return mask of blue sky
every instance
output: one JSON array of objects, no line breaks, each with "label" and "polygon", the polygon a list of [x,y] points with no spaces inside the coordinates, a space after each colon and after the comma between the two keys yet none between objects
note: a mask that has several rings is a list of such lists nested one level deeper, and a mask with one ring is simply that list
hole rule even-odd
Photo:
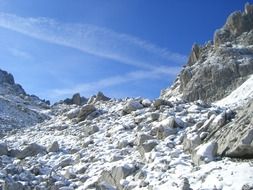
[{"label": "blue sky", "polygon": [[26,0],[22,1],[8,0],[0,0],[0,68],[8,71],[13,74],[17,82],[21,84],[27,92],[52,101],[56,101],[71,96],[74,92],[79,92],[84,96],[89,97],[98,91],[102,91],[109,96],[118,98],[125,97],[140,96],[150,98],[158,97],[161,89],[168,87],[174,80],[181,68],[185,64],[193,43],[202,43],[212,39],[214,31],[222,26],[230,13],[236,10],[242,10],[247,1],[241,0],[169,0],[61,0]]}]

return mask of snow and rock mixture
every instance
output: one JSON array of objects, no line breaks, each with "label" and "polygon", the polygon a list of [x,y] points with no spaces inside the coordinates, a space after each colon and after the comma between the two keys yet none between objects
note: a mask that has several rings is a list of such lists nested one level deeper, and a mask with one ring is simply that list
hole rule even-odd
[{"label": "snow and rock mixture", "polygon": [[10,133],[5,136],[3,141],[0,145],[0,183],[3,189],[216,189],[239,189],[247,185],[252,186],[253,169],[252,162],[239,162],[229,158],[222,158],[217,155],[217,142],[213,142],[201,144],[209,134],[208,129],[219,125],[225,125],[233,115],[229,110],[215,106],[208,105],[202,101],[188,102],[177,100],[171,102],[159,99],[153,101],[145,99],[135,99],[113,100],[99,101],[93,104],[86,104],[82,106],[61,104],[55,104],[47,115],[52,118],[37,125],[19,130],[14,134]]},{"label": "snow and rock mixture", "polygon": [[253,21],[253,5],[246,4],[244,12],[233,13],[228,19],[224,27],[215,33],[214,43],[210,42],[202,47],[194,44],[188,63],[170,88],[163,91],[160,98],[153,100],[141,98],[111,99],[100,92],[88,99],[83,97],[78,93],[69,98],[50,106],[48,102],[27,94],[20,85],[16,84],[12,75],[0,69],[0,190],[70,190],[74,189],[85,190],[128,190],[132,189],[165,190],[248,190],[253,189],[253,88],[252,84],[253,64],[253,35],[252,31]]}]

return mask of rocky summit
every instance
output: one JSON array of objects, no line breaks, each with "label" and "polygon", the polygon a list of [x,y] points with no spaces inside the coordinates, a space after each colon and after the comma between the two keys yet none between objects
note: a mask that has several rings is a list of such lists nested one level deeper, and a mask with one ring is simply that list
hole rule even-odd
[{"label": "rocky summit", "polygon": [[172,86],[162,91],[161,96],[154,100],[138,98],[112,99],[100,92],[88,99],[83,97],[78,93],[69,98],[50,106],[49,102],[41,99],[36,96],[27,94],[20,85],[16,84],[12,75],[0,69],[0,190],[70,190],[74,189],[85,190],[122,190],[139,189],[158,190],[162,189],[177,190],[232,190],[248,190],[253,189],[253,63],[253,5],[246,4],[244,12],[236,12],[231,14],[223,27],[215,32],[214,40],[202,45],[193,45],[188,62],[180,73]]}]

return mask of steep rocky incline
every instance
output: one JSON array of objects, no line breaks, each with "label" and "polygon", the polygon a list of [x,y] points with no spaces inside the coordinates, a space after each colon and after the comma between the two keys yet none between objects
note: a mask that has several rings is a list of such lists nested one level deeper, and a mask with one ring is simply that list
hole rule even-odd
[{"label": "steep rocky incline", "polygon": [[7,131],[18,128],[22,127],[31,126],[46,119],[47,117],[43,112],[49,108],[48,102],[40,100],[39,98],[33,95],[31,96],[27,94],[24,90],[21,85],[15,83],[13,76],[5,71],[0,70],[0,135],[3,135]]},{"label": "steep rocky incline", "polygon": [[201,144],[209,134],[208,128],[229,123],[233,115],[232,111],[206,104],[202,101],[190,102],[179,100],[171,102],[159,99],[152,101],[147,99],[135,98],[121,100],[107,99],[95,101],[91,97],[90,104],[78,105],[69,105],[62,103],[53,105],[49,114],[51,119],[32,127],[22,129],[13,134],[6,135],[3,143],[0,143],[0,186],[5,190],[34,189],[44,190],[48,189],[71,190],[75,189],[86,190],[105,189],[103,190],[146,189],[156,190],[165,189],[177,190],[202,189],[240,189],[253,186],[252,181],[253,167],[247,162],[235,162],[229,158],[221,158],[216,156],[217,150],[217,143],[211,142]]},{"label": "steep rocky incline", "polygon": [[[194,45],[187,64],[181,72],[172,87],[163,91],[161,95],[164,99],[171,99],[175,96],[188,101],[192,101],[200,99],[208,102],[212,102],[216,105],[232,109],[238,115],[227,124],[223,122],[227,117],[226,111],[220,116],[220,120],[217,124],[208,124],[205,130],[208,134],[203,143],[215,142],[217,146],[217,154],[221,156],[226,156],[238,158],[253,158],[253,135],[252,131],[253,127],[252,120],[253,84],[253,5],[246,4],[244,12],[234,12],[228,18],[224,26],[215,32],[214,38],[214,42],[209,42],[203,46]],[[197,130],[195,135],[200,135],[201,130]],[[215,119],[210,117],[210,123]]]},{"label": "steep rocky incline", "polygon": [[191,54],[190,54],[188,62],[179,75],[173,86],[161,92],[161,97],[167,99],[175,95],[181,95],[183,99],[190,101],[201,99],[210,102],[221,99],[228,95],[245,81],[253,71],[253,5],[247,4],[246,3],[244,12],[240,12],[238,11],[231,14],[223,27],[215,32],[213,42],[209,42],[202,46],[197,44],[193,45]]},{"label": "steep rocky incline", "polygon": [[252,101],[246,105],[242,110],[239,110],[236,119],[232,122],[224,126],[215,126],[213,130],[213,134],[212,134],[206,138],[209,140],[215,140],[219,144],[217,153],[220,155],[238,158],[253,158],[253,103]]},{"label": "steep rocky incline", "polygon": [[75,189],[84,190],[128,190],[132,189],[141,190],[158,190],[162,189],[179,190],[231,190],[248,190],[253,189],[253,119],[253,5],[246,4],[244,13],[238,12],[231,14],[223,28],[215,32],[214,42],[208,42],[205,46],[194,45],[188,62],[178,77],[173,86],[163,91],[159,99],[152,100],[141,98],[111,99],[100,92],[87,100],[78,93],[49,107],[48,102],[41,100],[37,97],[26,94],[22,87],[15,83],[12,75],[0,69],[0,128],[2,135],[0,142],[0,190],[24,190],[28,189],[45,190],[71,190]]}]

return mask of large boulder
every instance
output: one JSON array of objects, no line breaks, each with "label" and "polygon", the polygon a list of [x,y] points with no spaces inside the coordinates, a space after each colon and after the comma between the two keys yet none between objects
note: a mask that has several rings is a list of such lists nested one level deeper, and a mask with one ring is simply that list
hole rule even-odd
[{"label": "large boulder", "polygon": [[138,134],[135,140],[135,144],[138,146],[139,146],[146,142],[146,141],[154,139],[154,137],[148,134],[143,133],[139,133],[141,134]]},{"label": "large boulder", "polygon": [[142,109],[143,107],[143,105],[138,101],[133,100],[129,101],[124,107],[123,110],[122,110],[124,114],[128,114],[139,109]]},{"label": "large boulder", "polygon": [[106,96],[101,92],[100,91],[96,94],[98,95],[93,96],[89,99],[87,103],[90,104],[95,104],[96,102],[103,101],[109,101],[110,99],[110,98]]},{"label": "large boulder", "polygon": [[87,104],[83,106],[79,112],[78,117],[78,121],[82,121],[86,119],[88,115],[89,115],[93,112],[97,110],[96,109],[94,105],[90,104]]},{"label": "large boulder", "polygon": [[34,156],[40,153],[44,153],[46,150],[45,148],[35,143],[34,143],[27,145],[24,149],[19,152],[16,156],[18,159],[25,159],[23,158]]},{"label": "large boulder", "polygon": [[78,105],[82,105],[86,103],[87,103],[87,99],[85,97],[81,97],[80,94],[81,93],[76,93],[71,97],[73,98],[68,98],[64,100],[63,99],[63,103],[70,105],[73,104]]},{"label": "large boulder", "polygon": [[117,187],[117,189],[123,189],[122,185],[120,183],[121,179],[125,179],[128,176],[133,174],[137,169],[134,165],[126,164],[122,166],[117,166],[113,167],[110,171],[103,171],[99,180],[101,182],[105,182],[113,186]]},{"label": "large boulder", "polygon": [[168,106],[172,107],[173,106],[172,103],[164,99],[158,98],[160,99],[155,99],[153,103],[153,106],[158,109],[161,107],[159,106]]},{"label": "large boulder", "polygon": [[47,149],[47,152],[58,152],[59,150],[59,146],[58,141],[54,141]]},{"label": "large boulder", "polygon": [[8,151],[7,144],[5,143],[0,143],[0,156],[5,155],[9,154],[8,153]]},{"label": "large boulder", "polygon": [[153,150],[158,144],[157,140],[149,140],[145,142],[140,145],[139,145],[138,149],[141,155],[144,156],[144,154],[149,152]]},{"label": "large boulder", "polygon": [[194,151],[192,153],[192,159],[194,164],[198,165],[207,163],[211,161],[215,160],[215,158],[217,154],[217,150],[218,146],[217,142],[213,141],[205,144],[203,144],[194,149]]},{"label": "large boulder", "polygon": [[3,184],[3,190],[24,190],[27,188],[20,182],[16,182],[13,180],[9,178],[5,180]]},{"label": "large boulder", "polygon": [[190,153],[197,147],[201,144],[201,139],[199,135],[195,133],[191,134],[189,134],[184,137],[183,144],[183,150],[187,152],[191,152]]},{"label": "large boulder", "polygon": [[217,129],[213,130],[213,132],[208,135],[206,139],[209,141],[215,140],[218,144],[217,154],[223,156],[233,157],[240,158],[253,158],[253,105],[253,101],[249,101],[251,102],[247,104],[241,108],[233,121]]},{"label": "large boulder", "polygon": [[78,117],[80,110],[79,106],[78,108],[75,108],[71,110],[68,112],[67,111],[67,116],[70,120],[71,119]]},{"label": "large boulder", "polygon": [[93,134],[99,131],[99,128],[95,125],[87,125],[89,126],[84,126],[83,131],[85,136],[88,136]]}]

